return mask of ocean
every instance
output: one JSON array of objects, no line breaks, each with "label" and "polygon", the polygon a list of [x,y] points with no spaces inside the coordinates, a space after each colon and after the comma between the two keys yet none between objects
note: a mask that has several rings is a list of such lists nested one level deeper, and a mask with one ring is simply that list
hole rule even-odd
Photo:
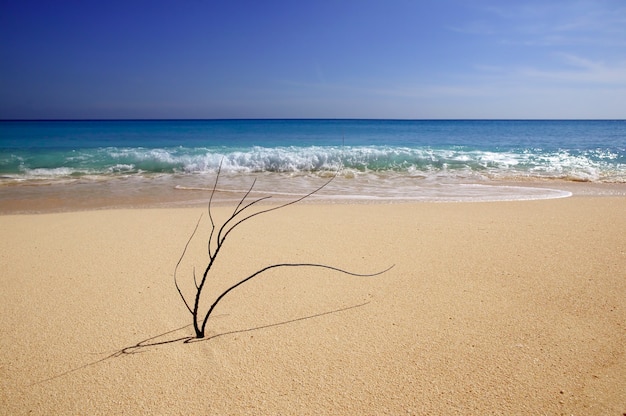
[{"label": "ocean", "polygon": [[555,198],[571,195],[567,183],[612,184],[621,190],[626,182],[626,120],[290,120],[284,120],[4,121],[0,121],[0,204],[8,204],[12,200],[34,201],[39,194],[50,200],[55,195],[76,200],[116,198],[158,201],[162,191],[166,202],[207,199],[207,190],[212,188],[217,170],[221,166],[218,190],[225,194],[245,192],[255,179],[255,192],[287,198],[309,192],[334,175],[335,179],[314,198],[361,201],[481,201]]}]

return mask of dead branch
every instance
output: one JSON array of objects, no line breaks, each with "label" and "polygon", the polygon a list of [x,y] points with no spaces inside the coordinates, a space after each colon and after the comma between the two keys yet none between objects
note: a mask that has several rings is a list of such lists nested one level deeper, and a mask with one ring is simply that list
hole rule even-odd
[{"label": "dead branch", "polygon": [[271,196],[262,197],[246,202],[252,192],[256,183],[256,178],[247,191],[236,206],[230,216],[218,228],[212,214],[212,203],[217,187],[223,163],[220,163],[208,203],[208,215],[210,222],[210,231],[207,243],[208,263],[198,283],[194,267],[193,276],[196,291],[193,303],[193,307],[184,295],[178,283],[177,273],[180,265],[187,252],[188,247],[198,230],[202,215],[200,217],[183,250],[174,270],[174,280],[176,288],[186,307],[192,316],[196,338],[204,338],[206,326],[209,318],[217,304],[230,292],[244,283],[269,270],[281,267],[314,267],[327,269],[353,276],[368,277],[379,275],[389,270],[392,266],[382,271],[370,274],[359,274],[336,267],[313,263],[283,263],[270,265],[263,268],[238,282],[222,292],[211,305],[206,313],[200,314],[200,303],[208,276],[215,261],[227,238],[233,230],[245,222],[257,216],[295,204],[317,193],[335,179],[336,174],[318,188],[299,198],[280,205],[260,210],[246,215],[247,210],[260,202],[268,200]]}]

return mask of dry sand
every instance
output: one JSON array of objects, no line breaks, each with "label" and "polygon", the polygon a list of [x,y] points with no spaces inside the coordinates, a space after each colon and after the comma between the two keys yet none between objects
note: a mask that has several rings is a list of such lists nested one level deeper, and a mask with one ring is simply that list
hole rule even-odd
[{"label": "dry sand", "polygon": [[[395,263],[391,271],[374,278],[352,277],[318,269],[278,269],[259,276],[229,294],[214,312],[205,341],[186,343],[174,340],[192,335],[190,316],[173,286],[172,271],[202,208],[146,209],[0,216],[1,243],[0,346],[0,413],[53,415],[140,414],[442,414],[623,415],[626,407],[626,198],[575,197],[557,200],[485,203],[436,203],[377,205],[297,205],[253,219],[229,236],[215,269],[218,281],[242,277],[274,262],[319,262],[361,272],[375,272]],[[204,236],[198,237],[181,270],[181,281],[192,277],[191,259],[202,268]],[[121,350],[153,337],[171,343]]]}]

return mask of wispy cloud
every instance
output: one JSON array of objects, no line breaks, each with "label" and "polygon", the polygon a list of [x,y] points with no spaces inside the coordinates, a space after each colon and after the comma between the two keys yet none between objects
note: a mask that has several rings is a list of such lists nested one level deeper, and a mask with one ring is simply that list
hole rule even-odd
[{"label": "wispy cloud", "polygon": [[626,61],[615,63],[610,65],[600,61],[595,61],[575,55],[566,53],[555,54],[565,65],[557,69],[542,69],[529,67],[520,69],[516,71],[519,75],[534,79],[581,84],[593,84],[612,85],[626,87]]},{"label": "wispy cloud", "polygon": [[490,6],[482,9],[484,17],[479,20],[465,22],[463,25],[449,26],[448,29],[466,34],[483,35],[492,35],[497,37],[500,43],[531,46],[593,45],[612,46],[626,46],[626,3],[615,1],[564,1],[560,2],[540,2],[519,4],[512,2],[506,6]]}]

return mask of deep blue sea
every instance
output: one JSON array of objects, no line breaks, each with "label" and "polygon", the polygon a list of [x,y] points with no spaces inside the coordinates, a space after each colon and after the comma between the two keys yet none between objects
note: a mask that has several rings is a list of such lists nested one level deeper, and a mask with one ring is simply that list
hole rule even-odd
[{"label": "deep blue sea", "polygon": [[[545,183],[567,181],[626,184],[626,120],[597,121],[416,120],[164,120],[157,121],[0,121],[0,187],[85,184],[105,181],[143,186],[158,182],[182,191],[207,187],[221,163],[222,167],[221,188],[235,191],[247,189],[250,177],[259,178],[259,191],[275,191],[289,194],[301,192],[315,185],[317,179],[339,173],[336,182],[326,192],[329,197],[425,199],[443,200],[490,199],[490,194],[499,194],[495,199],[517,199],[565,196],[546,189]],[[518,182],[542,184],[543,191],[537,193],[505,187]]]}]

